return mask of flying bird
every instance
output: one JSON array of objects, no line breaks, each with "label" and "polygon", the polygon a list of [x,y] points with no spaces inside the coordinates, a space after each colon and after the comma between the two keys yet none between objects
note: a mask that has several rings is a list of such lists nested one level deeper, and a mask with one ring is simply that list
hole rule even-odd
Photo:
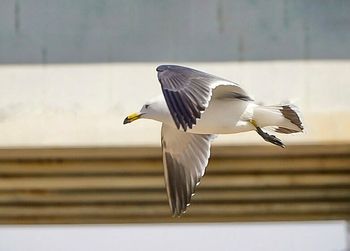
[{"label": "flying bird", "polygon": [[291,104],[267,106],[257,104],[238,84],[210,74],[182,66],[174,65],[160,65],[156,69],[163,94],[145,103],[139,112],[131,114],[125,118],[124,125],[141,118],[156,120],[162,123],[161,134],[161,141],[166,189],[169,203],[173,216],[179,216],[185,212],[204,173],[210,156],[210,145],[216,134],[231,134],[250,131],[255,131],[266,141],[284,148],[283,142],[275,136],[265,132],[262,128],[271,127],[275,132],[285,134],[303,132],[303,125],[300,118],[297,107]]}]

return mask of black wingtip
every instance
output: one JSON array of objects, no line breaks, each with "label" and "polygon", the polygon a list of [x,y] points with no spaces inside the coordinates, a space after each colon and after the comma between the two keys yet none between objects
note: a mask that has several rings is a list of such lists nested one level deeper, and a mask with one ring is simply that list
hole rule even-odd
[{"label": "black wingtip", "polygon": [[174,212],[172,212],[172,217],[175,218],[179,218],[187,212],[186,208],[185,210],[178,211]]},{"label": "black wingtip", "polygon": [[159,65],[156,69],[157,72],[161,72],[167,69],[169,67],[166,65]]},{"label": "black wingtip", "polygon": [[161,72],[167,70],[189,70],[193,71],[195,70],[184,66],[176,65],[159,65],[156,69],[157,72]]},{"label": "black wingtip", "polygon": [[285,145],[280,139],[273,135],[271,135],[263,131],[260,127],[256,127],[256,130],[259,135],[266,141],[278,146],[282,148],[285,148]]}]

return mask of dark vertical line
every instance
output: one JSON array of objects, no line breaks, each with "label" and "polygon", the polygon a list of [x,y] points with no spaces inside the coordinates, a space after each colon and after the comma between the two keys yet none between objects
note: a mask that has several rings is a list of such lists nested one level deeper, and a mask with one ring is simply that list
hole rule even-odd
[{"label": "dark vertical line", "polygon": [[[304,33],[303,42],[303,58],[306,60],[310,59],[310,23],[309,19],[307,15],[304,15],[303,18],[303,35]],[[308,11],[305,13],[310,13],[310,7],[309,9],[307,5],[306,7]]]},{"label": "dark vertical line", "polygon": [[[42,42],[41,49],[40,54],[41,52],[41,63],[45,65],[46,64],[48,63],[48,35],[49,23],[51,22],[45,22],[43,29]],[[42,7],[45,11],[45,16],[48,17],[49,17],[49,2],[46,0],[45,1],[45,3],[42,3],[41,9]]]},{"label": "dark vertical line", "polygon": [[42,58],[42,62],[43,64],[47,64],[47,49],[45,45],[44,46],[41,50]]},{"label": "dark vertical line", "polygon": [[15,32],[18,33],[19,33],[20,29],[20,5],[19,0],[16,0],[15,3],[14,9],[14,13],[15,21],[14,19],[15,27]]},{"label": "dark vertical line", "polygon": [[309,25],[305,19],[304,20],[304,28],[303,26],[304,32],[304,38],[303,45],[304,49],[303,56],[305,60],[306,58],[306,60],[310,59],[310,53],[309,49],[310,51],[309,43],[310,45],[309,29]]},{"label": "dark vertical line", "polygon": [[242,32],[240,30],[239,34],[238,43],[238,61],[244,61],[245,59],[245,50],[244,41],[245,43]]},{"label": "dark vertical line", "polygon": [[285,0],[283,3],[283,14],[284,28],[286,28],[286,30],[289,26],[289,10],[290,6],[288,4],[288,0]]},{"label": "dark vertical line", "polygon": [[219,27],[219,32],[222,33],[224,32],[224,17],[223,8],[222,4],[223,5],[222,1],[218,1],[217,4],[217,13],[216,13],[218,25]]},{"label": "dark vertical line", "polygon": [[[235,27],[238,29],[236,30],[237,36],[237,38],[235,38],[237,43],[237,60],[240,61],[244,61],[246,56],[245,53],[245,31],[244,31],[242,26],[239,25]],[[235,9],[235,13],[234,14],[236,18],[235,19],[237,20],[237,24],[239,24],[240,21],[243,20],[242,15],[244,15],[242,11],[245,8],[241,6],[244,4],[238,0],[236,6],[234,9]]]}]

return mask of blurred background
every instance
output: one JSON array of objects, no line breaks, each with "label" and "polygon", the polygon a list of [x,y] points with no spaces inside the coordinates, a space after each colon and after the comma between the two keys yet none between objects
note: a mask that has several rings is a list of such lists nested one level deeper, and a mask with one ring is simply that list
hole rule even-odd
[{"label": "blurred background", "polygon": [[[350,216],[350,2],[346,0],[319,1],[291,0],[258,1],[200,0],[152,0],[148,1],[96,0],[57,1],[53,0],[1,0],[0,7],[0,222],[0,250],[7,250],[37,250],[65,250],[71,246],[83,251],[110,242],[103,250],[135,250],[147,247],[156,250],[179,246],[174,240],[179,239],[183,246],[203,249],[242,250],[346,250],[346,222]],[[122,122],[126,115],[139,110],[146,100],[161,93],[155,70],[158,65],[166,63],[186,65],[239,83],[256,100],[265,104],[292,102],[301,108],[306,130],[303,134],[279,136],[289,146],[284,151],[268,145],[254,132],[221,136],[214,143],[211,162],[187,215],[179,220],[170,217],[163,180],[160,145],[160,125],[152,121],[140,121],[123,127]],[[32,224],[99,224],[134,223],[130,225],[86,226],[32,226]],[[126,244],[149,231],[151,241],[161,244],[147,246],[147,239],[133,245]],[[87,246],[78,245],[88,237]],[[69,240],[63,245],[59,238]],[[213,235],[222,232],[220,238]]]}]

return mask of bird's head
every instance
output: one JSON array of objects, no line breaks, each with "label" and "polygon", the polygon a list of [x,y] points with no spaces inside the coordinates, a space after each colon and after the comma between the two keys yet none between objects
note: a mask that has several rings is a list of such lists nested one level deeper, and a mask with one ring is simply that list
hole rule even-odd
[{"label": "bird's head", "polygon": [[162,121],[162,116],[164,108],[165,107],[161,105],[164,99],[161,95],[160,97],[155,98],[145,103],[142,107],[139,112],[133,113],[126,117],[124,120],[123,124],[127,124],[137,120],[141,118],[151,119],[155,120]]},{"label": "bird's head", "polygon": [[124,119],[123,124],[127,124],[137,120],[141,118],[144,118],[145,114],[147,114],[149,112],[148,110],[150,106],[151,105],[147,103],[145,104],[144,104],[139,112],[136,112],[129,115]]}]

